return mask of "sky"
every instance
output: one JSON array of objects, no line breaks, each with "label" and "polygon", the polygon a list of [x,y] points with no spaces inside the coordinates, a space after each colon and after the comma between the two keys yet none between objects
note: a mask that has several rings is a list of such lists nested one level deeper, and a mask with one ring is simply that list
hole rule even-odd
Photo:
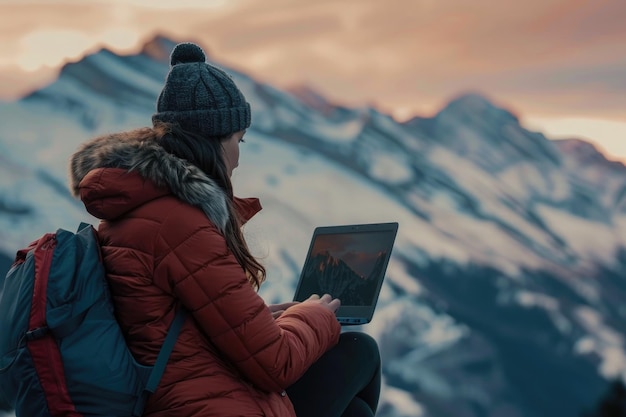
[{"label": "sky", "polygon": [[527,128],[544,133],[551,138],[578,137],[592,142],[611,159],[626,161],[626,0],[320,0],[313,1],[293,0],[0,0],[0,99],[13,100],[54,80],[61,66],[105,47],[125,55],[139,51],[141,45],[157,34],[201,44],[211,59],[280,88],[306,85],[336,104],[351,106],[371,105],[401,121],[414,116],[432,116],[459,93],[478,92],[516,114]]}]

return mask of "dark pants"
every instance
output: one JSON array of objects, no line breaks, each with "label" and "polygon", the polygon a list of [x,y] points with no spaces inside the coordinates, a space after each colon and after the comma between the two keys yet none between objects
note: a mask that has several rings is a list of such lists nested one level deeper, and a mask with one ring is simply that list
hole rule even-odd
[{"label": "dark pants", "polygon": [[297,417],[369,417],[375,415],[379,399],[381,380],[381,366],[379,350],[376,341],[366,333],[352,332],[341,333],[339,342],[336,346],[327,352],[316,362],[312,365],[302,377],[286,390],[294,406]]}]

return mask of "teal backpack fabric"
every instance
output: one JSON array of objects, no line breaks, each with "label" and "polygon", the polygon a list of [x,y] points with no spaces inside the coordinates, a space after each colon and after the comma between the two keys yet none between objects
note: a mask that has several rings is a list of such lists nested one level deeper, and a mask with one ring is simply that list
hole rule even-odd
[{"label": "teal backpack fabric", "polygon": [[147,366],[137,363],[129,350],[115,317],[95,230],[91,225],[82,223],[76,233],[60,229],[55,233],[46,234],[26,248],[18,251],[15,262],[7,274],[0,296],[0,402],[14,407],[17,417],[44,416],[141,416],[148,395],[155,391],[184,319],[183,310],[179,309],[155,365]]}]

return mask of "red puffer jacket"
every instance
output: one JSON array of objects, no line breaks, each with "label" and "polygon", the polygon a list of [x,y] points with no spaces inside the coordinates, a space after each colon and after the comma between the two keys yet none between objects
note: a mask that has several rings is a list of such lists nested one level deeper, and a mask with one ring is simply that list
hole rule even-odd
[{"label": "red puffer jacket", "polygon": [[[139,362],[149,364],[154,362],[177,308],[183,307],[190,312],[182,329],[158,389],[148,402],[145,416],[295,416],[292,405],[284,390],[301,376],[312,363],[337,342],[341,329],[333,313],[317,304],[303,303],[290,308],[275,321],[265,303],[249,283],[242,268],[228,249],[222,232],[227,216],[224,193],[197,168],[164,152],[159,146],[145,138],[148,128],[138,131],[98,138],[86,144],[72,157],[71,176],[74,192],[79,195],[90,213],[103,220],[99,227],[103,256],[118,317],[130,347]],[[261,209],[258,199],[235,200],[235,205],[246,220]]]}]

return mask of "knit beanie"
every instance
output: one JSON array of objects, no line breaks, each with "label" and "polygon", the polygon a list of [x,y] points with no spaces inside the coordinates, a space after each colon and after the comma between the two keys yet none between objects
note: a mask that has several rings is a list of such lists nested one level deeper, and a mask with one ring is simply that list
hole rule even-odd
[{"label": "knit beanie", "polygon": [[166,78],[165,84],[157,100],[157,111],[152,117],[153,124],[159,122],[177,123],[185,130],[191,131],[206,136],[223,136],[248,128],[251,123],[251,112],[249,104],[230,76],[222,70],[207,63],[205,53],[198,45],[191,43],[182,43],[175,46],[170,57],[170,70]]}]

